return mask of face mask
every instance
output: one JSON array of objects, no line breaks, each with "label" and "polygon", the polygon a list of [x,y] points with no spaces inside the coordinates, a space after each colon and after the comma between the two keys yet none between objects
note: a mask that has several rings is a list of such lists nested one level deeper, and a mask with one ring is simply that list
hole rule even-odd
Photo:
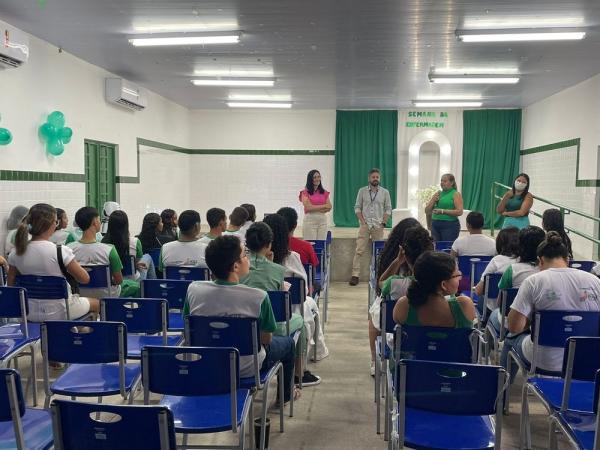
[{"label": "face mask", "polygon": [[520,191],[524,190],[527,186],[527,183],[519,182],[521,181],[516,181],[515,184],[515,189]]}]

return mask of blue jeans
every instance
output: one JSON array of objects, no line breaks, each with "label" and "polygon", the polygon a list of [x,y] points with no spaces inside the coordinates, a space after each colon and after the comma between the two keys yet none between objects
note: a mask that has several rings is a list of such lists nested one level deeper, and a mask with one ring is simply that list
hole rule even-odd
[{"label": "blue jeans", "polygon": [[138,261],[146,264],[147,268],[146,271],[138,268],[137,271],[139,272],[141,280],[148,279],[155,279],[157,278],[156,274],[153,260],[149,254],[144,254]]},{"label": "blue jeans", "polygon": [[431,231],[434,241],[454,241],[459,236],[460,230],[460,224],[458,220],[454,221],[433,220],[432,222]]},{"label": "blue jeans", "polygon": [[261,370],[268,370],[274,366],[277,362],[281,362],[283,366],[284,380],[284,402],[288,402],[291,397],[291,386],[294,369],[295,355],[295,347],[293,339],[287,336],[281,336],[273,335],[271,343],[267,346],[265,346],[266,352],[266,357],[262,365]]},{"label": "blue jeans", "polygon": [[[508,354],[511,349],[515,351],[520,358],[526,363],[530,363],[528,359],[525,356],[523,352],[522,344],[525,338],[529,336],[529,332],[525,332],[512,337],[506,336],[504,340],[504,344],[501,355],[501,364],[506,370],[508,363]],[[511,364],[510,382],[512,383],[516,374],[518,370],[518,366],[515,363]]]}]

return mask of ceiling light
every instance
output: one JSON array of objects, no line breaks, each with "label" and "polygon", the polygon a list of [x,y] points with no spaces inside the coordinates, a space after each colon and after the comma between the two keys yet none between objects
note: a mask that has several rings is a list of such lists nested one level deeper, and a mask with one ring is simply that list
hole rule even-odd
[{"label": "ceiling light", "polygon": [[530,29],[500,29],[492,30],[488,29],[484,30],[456,30],[456,35],[458,39],[464,42],[503,42],[526,41],[546,41],[569,40],[580,40],[584,38],[587,32],[580,30],[582,29],[563,28],[534,28]]},{"label": "ceiling light", "polygon": [[524,15],[517,17],[465,17],[464,24],[465,29],[501,29],[530,28],[567,27],[580,27],[584,25],[585,21],[583,16],[574,16],[570,17],[560,16],[548,16],[542,17],[539,15]]},{"label": "ceiling light", "polygon": [[290,102],[292,99],[291,95],[287,94],[229,94],[228,99],[230,101],[250,101],[259,102],[263,101],[272,102]]},{"label": "ceiling light", "polygon": [[448,101],[450,100],[442,101],[419,101],[417,100],[413,102],[414,107],[423,108],[433,108],[456,107],[481,107],[483,102],[479,101]]},{"label": "ceiling light", "polygon": [[258,86],[263,87],[271,87],[275,84],[275,79],[265,79],[257,78],[253,79],[235,78],[213,78],[211,79],[208,78],[204,79],[194,79],[190,81],[197,86],[231,86],[254,87]]},{"label": "ceiling light", "polygon": [[209,77],[273,77],[273,68],[269,69],[204,69],[194,70],[194,76]]},{"label": "ceiling light", "polygon": [[240,27],[237,22],[227,22],[201,23],[195,22],[197,23],[170,23],[139,25],[134,25],[133,28],[137,33],[158,33],[178,32],[217,31],[236,30]]},{"label": "ceiling light", "polygon": [[227,102],[227,105],[232,108],[271,108],[288,109],[292,107],[292,103],[280,103],[258,102]]},{"label": "ceiling light", "polygon": [[128,40],[133,46],[172,46],[195,45],[224,44],[238,43],[240,37],[239,33],[237,34],[211,35],[195,36],[181,36],[159,37],[154,37],[134,38]]},{"label": "ceiling light", "polygon": [[508,75],[504,76],[497,74],[473,74],[451,75],[439,75],[430,73],[429,78],[430,82],[438,84],[513,84],[518,83],[520,78],[514,75]]}]

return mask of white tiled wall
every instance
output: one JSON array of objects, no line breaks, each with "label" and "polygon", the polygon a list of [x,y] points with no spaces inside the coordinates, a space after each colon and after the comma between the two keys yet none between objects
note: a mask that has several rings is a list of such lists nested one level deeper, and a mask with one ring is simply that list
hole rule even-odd
[{"label": "white tiled wall", "polygon": [[0,246],[4,254],[4,244],[6,233],[6,219],[14,206],[23,205],[29,207],[37,203],[48,203],[56,207],[60,207],[66,211],[70,222],[72,222],[76,210],[85,204],[85,183],[57,182],[45,182],[17,181],[13,182],[5,181],[0,181]]},{"label": "white tiled wall", "polygon": [[[531,177],[531,192],[536,195],[558,204],[564,205],[593,215],[597,214],[596,201],[596,194],[597,188],[575,187],[575,181],[577,154],[577,146],[524,155],[522,159],[522,170]],[[597,259],[597,253],[594,246],[587,240],[571,233],[570,237],[572,241],[575,258],[592,259]],[[565,225],[584,232],[593,236],[597,236],[597,226],[595,222],[574,214],[567,214],[565,218]],[[541,201],[536,200],[532,209],[541,214],[545,209],[553,207]],[[534,225],[541,226],[541,219],[532,216],[531,221]]]}]

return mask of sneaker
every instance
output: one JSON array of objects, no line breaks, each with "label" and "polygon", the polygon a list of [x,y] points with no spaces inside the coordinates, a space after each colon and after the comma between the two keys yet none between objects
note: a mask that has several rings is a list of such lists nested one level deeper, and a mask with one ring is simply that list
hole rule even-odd
[{"label": "sneaker", "polygon": [[[312,374],[310,371],[306,370],[303,375],[302,380],[302,385],[303,387],[308,386],[312,386],[320,384],[321,380],[319,376]],[[295,379],[295,383],[299,385],[299,379],[296,375]]]},{"label": "sneaker", "polygon": [[359,283],[359,277],[355,276],[352,276],[350,282],[349,280],[349,285],[354,286],[358,285]]},{"label": "sneaker", "polygon": [[375,362],[373,361],[371,361],[370,366],[370,374],[373,378],[375,375]]}]

